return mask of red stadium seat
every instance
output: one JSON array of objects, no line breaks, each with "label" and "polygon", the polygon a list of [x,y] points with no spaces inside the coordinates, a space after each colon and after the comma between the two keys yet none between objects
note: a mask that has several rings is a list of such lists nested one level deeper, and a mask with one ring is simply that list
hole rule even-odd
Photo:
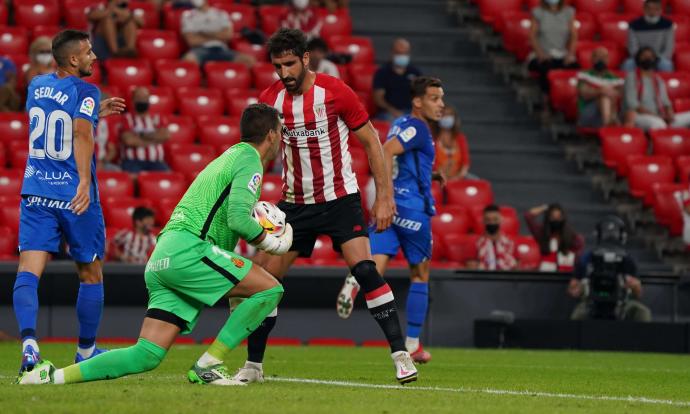
[{"label": "red stadium seat", "polygon": [[257,24],[256,10],[253,6],[245,4],[233,4],[220,0],[210,1],[209,4],[228,13],[229,18],[232,23],[234,32],[239,33],[244,28],[255,29]]},{"label": "red stadium seat", "polygon": [[548,73],[548,77],[550,86],[549,92],[551,104],[554,109],[558,111],[563,112],[567,120],[574,121],[577,117],[577,87],[578,81],[577,76],[578,72],[574,70],[553,70]]},{"label": "red stadium seat", "polygon": [[6,164],[8,163],[7,156],[7,152],[4,145],[2,144],[0,144],[0,168],[5,168]]},{"label": "red stadium seat", "polygon": [[451,234],[464,234],[468,233],[471,227],[471,221],[466,208],[462,206],[438,206],[436,215],[432,217],[431,221],[432,229],[432,233],[436,235]]},{"label": "red stadium seat", "polygon": [[20,141],[12,141],[7,144],[7,149],[9,154],[8,158],[10,166],[13,168],[24,170],[26,166],[28,155],[28,143],[24,140]]},{"label": "red stadium seat", "polygon": [[157,201],[156,206],[156,221],[158,225],[163,226],[167,223],[171,216],[179,200],[172,198],[162,198]]},{"label": "red stadium seat", "polygon": [[23,27],[12,27],[4,26],[0,28],[0,48],[3,54],[14,55],[26,55],[28,52],[28,30]]},{"label": "red stadium seat", "polygon": [[175,112],[177,108],[177,102],[172,88],[164,86],[148,86],[149,94],[149,102],[150,106],[149,111],[154,114],[169,115]]},{"label": "red stadium seat", "polygon": [[377,131],[379,136],[379,140],[383,143],[387,140],[388,134],[391,126],[390,122],[382,120],[371,120],[372,125]]},{"label": "red stadium seat", "polygon": [[14,17],[16,25],[29,28],[41,25],[46,26],[56,26],[60,24],[60,9],[56,0],[22,0],[14,2]]},{"label": "red stadium seat", "polygon": [[373,88],[373,79],[378,67],[372,64],[349,64],[351,84],[350,85],[354,90],[360,92],[371,93]]},{"label": "red stadium seat", "polygon": [[630,194],[638,198],[642,198],[645,205],[650,206],[653,202],[653,197],[652,188],[654,183],[673,183],[676,174],[673,161],[670,157],[662,156],[654,156],[634,155],[628,157],[628,182],[630,190]]},{"label": "red stadium seat", "polygon": [[652,140],[653,146],[653,153],[656,155],[662,155],[669,156],[675,159],[680,156],[686,155],[690,155],[690,131],[686,128],[670,128],[666,129],[654,129],[649,131],[649,134]]},{"label": "red stadium seat", "polygon": [[252,44],[243,40],[238,42],[234,43],[234,49],[238,52],[249,55],[253,56],[258,62],[267,62],[268,60],[267,51],[265,45]]},{"label": "red stadium seat", "polygon": [[655,183],[653,186],[653,209],[657,223],[662,225],[668,227],[670,235],[675,237],[681,235],[683,227],[683,219],[681,211],[674,193],[687,191],[688,187],[684,184],[668,183]]},{"label": "red stadium seat", "polygon": [[673,14],[676,15],[690,15],[690,0],[669,0]]},{"label": "red stadium seat", "polygon": [[190,115],[194,116],[203,114],[210,115],[222,115],[224,110],[224,104],[221,92],[215,89],[193,88],[181,88],[176,91],[179,104],[180,113],[184,115]]},{"label": "red stadium seat", "polygon": [[239,119],[220,116],[213,117],[203,115],[197,118],[197,123],[199,130],[200,143],[214,146],[220,148],[226,149],[240,141]]},{"label": "red stadium seat", "polygon": [[599,15],[603,13],[612,13],[616,12],[618,7],[620,3],[620,0],[573,0],[573,5],[578,12],[585,12],[589,13],[593,15]]},{"label": "red stadium seat", "polygon": [[680,99],[675,99],[672,101],[674,110],[677,113],[690,111],[690,98],[682,98]]},{"label": "red stadium seat", "polygon": [[171,151],[166,154],[166,157],[172,170],[178,172],[185,174],[189,179],[194,177],[201,171],[212,161],[216,158],[216,152],[213,146],[206,145],[184,144],[174,145]]},{"label": "red stadium seat", "polygon": [[[643,8],[645,0],[622,0],[623,5],[623,9],[626,14],[632,14],[636,16],[641,16],[643,13]],[[663,9],[667,9],[666,8],[668,1],[666,0],[662,0]]]},{"label": "red stadium seat", "polygon": [[[152,204],[149,200],[125,196],[119,196],[117,197],[107,198],[102,200],[102,204],[104,212],[105,225],[109,228],[118,229],[133,228],[132,214],[135,208],[142,207],[152,208]],[[109,236],[114,236],[114,234],[109,234]]]},{"label": "red stadium seat", "polygon": [[0,131],[3,131],[0,135],[0,141],[8,142],[15,141],[24,141],[28,140],[29,130],[29,121],[26,113],[18,112],[5,112],[0,114]]},{"label": "red stadium seat", "polygon": [[600,30],[601,40],[615,43],[619,48],[627,48],[629,24],[637,15],[607,13],[598,16]]},{"label": "red stadium seat", "polygon": [[209,88],[217,88],[224,89],[228,88],[249,89],[252,83],[251,73],[247,66],[241,63],[227,62],[206,62],[204,69]]},{"label": "red stadium seat", "polygon": [[88,28],[88,23],[87,10],[101,2],[97,0],[64,0],[64,4],[63,11],[67,27],[82,30]]},{"label": "red stadium seat", "polygon": [[23,174],[24,168],[18,169],[0,169],[0,196],[19,196],[20,194],[23,181]]},{"label": "red stadium seat", "polygon": [[353,170],[358,177],[367,177],[370,171],[368,157],[365,150],[361,148],[356,147],[350,148],[350,152],[352,159],[352,166]]},{"label": "red stadium seat", "polygon": [[352,33],[352,20],[348,13],[327,13],[326,15],[322,14],[323,23],[320,32],[320,37],[327,41],[335,36],[350,36]]},{"label": "red stadium seat", "polygon": [[468,261],[476,259],[478,254],[477,251],[477,241],[480,236],[473,234],[463,234],[447,233],[442,235],[446,248],[447,257],[449,261],[456,262],[464,267]]},{"label": "red stadium seat", "polygon": [[494,199],[491,184],[485,180],[461,180],[457,181],[451,181],[447,184],[446,188],[448,204],[464,206],[470,208],[477,206],[484,207],[489,204],[492,204]]},{"label": "red stadium seat", "polygon": [[675,45],[674,56],[675,69],[678,71],[690,71],[690,43],[680,43]]},{"label": "red stadium seat", "polygon": [[350,85],[351,80],[351,76],[348,67],[349,69],[350,64],[336,64],[337,69],[339,74],[339,77],[342,81],[348,85]]},{"label": "red stadium seat", "polygon": [[180,55],[181,51],[178,34],[172,31],[156,30],[140,30],[137,35],[137,49],[139,56],[153,61],[159,59],[178,59]]},{"label": "red stadium seat", "polygon": [[675,15],[670,17],[674,23],[675,33],[675,42],[686,42],[690,41],[690,17],[681,15]]},{"label": "red stadium seat", "polygon": [[690,156],[681,156],[676,159],[676,164],[678,172],[679,180],[682,183],[688,184],[690,181]]},{"label": "red stadium seat", "polygon": [[678,72],[669,73],[659,72],[659,76],[665,81],[668,95],[671,100],[682,98],[690,98],[690,74]]},{"label": "red stadium seat", "polygon": [[4,26],[5,25],[7,24],[8,19],[8,15],[7,4],[4,2],[0,2],[0,25]]},{"label": "red stadium seat", "polygon": [[[18,55],[6,55],[6,57],[10,58],[15,65],[18,71],[24,72],[28,69],[30,64],[29,61],[29,56],[25,54]],[[25,78],[24,76],[18,76],[17,82],[19,87],[26,87]]]},{"label": "red stadium seat", "polygon": [[20,206],[17,204],[10,205],[0,205],[0,223],[4,226],[9,227],[16,235],[19,229],[20,213]]},{"label": "red stadium seat", "polygon": [[254,87],[258,90],[262,91],[270,86],[278,80],[280,80],[272,64],[268,63],[261,62],[257,62],[251,69],[253,80]]},{"label": "red stadium seat", "polygon": [[530,53],[532,48],[530,42],[531,20],[530,14],[520,11],[507,11],[502,14],[503,21],[506,23],[502,35],[505,50],[516,56],[519,61],[524,61]]},{"label": "red stadium seat", "polygon": [[616,170],[618,175],[623,176],[627,175],[627,157],[630,155],[642,155],[646,154],[648,145],[647,140],[642,130],[637,128],[614,127],[599,128],[599,136],[601,144],[602,157],[605,165]]},{"label": "red stadium seat", "polygon": [[330,238],[322,236],[316,240],[312,254],[310,258],[313,265],[322,266],[329,266],[342,264],[343,262],[340,258],[337,252],[333,251],[333,246]]},{"label": "red stadium seat", "polygon": [[108,81],[110,85],[118,86],[123,88],[127,88],[131,86],[151,85],[153,80],[153,73],[148,61],[137,59],[108,59],[105,63],[105,67],[108,74]]},{"label": "red stadium seat", "polygon": [[194,87],[200,86],[201,80],[201,72],[198,65],[194,62],[178,60],[166,60],[164,61],[157,61],[155,65],[157,76],[157,83],[161,86],[168,86],[173,88]]},{"label": "red stadium seat", "polygon": [[194,143],[197,135],[197,125],[192,117],[188,116],[167,116],[167,128],[171,138],[165,143],[172,144],[189,144]]},{"label": "red stadium seat", "polygon": [[143,0],[138,1],[129,1],[129,8],[132,12],[134,16],[140,18],[143,22],[142,29],[158,29],[160,26],[160,15],[155,3]]},{"label": "red stadium seat", "polygon": [[[52,39],[56,34],[60,32],[63,28],[59,26],[36,26],[31,29],[31,41],[32,41],[39,37],[43,36],[48,37]],[[98,66],[94,65],[94,68]]]},{"label": "red stadium seat", "polygon": [[12,261],[17,260],[17,251],[18,247],[17,245],[16,234],[11,227],[4,226],[0,228],[0,261]]},{"label": "red stadium seat", "polygon": [[102,73],[100,67],[101,66],[97,64],[93,64],[95,65],[92,65],[92,73],[90,76],[82,78],[85,81],[94,84],[99,85],[102,81]]},{"label": "red stadium seat", "polygon": [[280,28],[280,23],[283,17],[289,10],[287,6],[283,5],[263,5],[258,7],[258,12],[261,18],[261,23],[260,27],[263,32],[268,35],[272,34]]},{"label": "red stadium seat", "polygon": [[541,261],[541,255],[538,243],[530,236],[519,236],[514,239],[515,244],[516,258],[518,261],[518,268],[522,270],[534,270],[538,269]]},{"label": "red stadium seat", "polygon": [[255,90],[245,90],[229,89],[225,91],[225,96],[227,101],[228,115],[239,117],[247,106],[258,102],[259,92]]},{"label": "red stadium seat", "polygon": [[366,37],[352,36],[335,36],[330,39],[330,45],[333,52],[338,53],[344,53],[352,56],[352,63],[357,63],[374,64],[374,49],[370,38]]},{"label": "red stadium seat", "polygon": [[501,15],[506,12],[517,12],[521,10],[523,4],[523,0],[478,0],[477,3],[479,10],[481,20],[492,25],[495,29]]},{"label": "red stadium seat", "polygon": [[282,196],[282,191],[283,181],[281,176],[276,174],[265,174],[263,178],[261,194],[261,200],[270,201],[268,202],[276,203],[281,200]]},{"label": "red stadium seat", "polygon": [[378,109],[374,101],[371,93],[363,92],[356,92],[356,94],[369,115],[373,116],[377,113]]},{"label": "red stadium seat", "polygon": [[590,41],[594,40],[594,37],[597,32],[597,27],[596,22],[592,15],[588,13],[578,13],[575,18],[575,24],[578,35],[578,41]]},{"label": "red stadium seat", "polygon": [[164,198],[171,198],[179,200],[187,188],[187,183],[183,174],[178,172],[141,172],[138,177],[138,187],[140,197],[152,200]]},{"label": "red stadium seat", "polygon": [[99,187],[99,191],[101,200],[106,200],[110,198],[133,197],[134,195],[134,184],[129,174],[125,172],[109,171],[99,171],[97,175]]},{"label": "red stadium seat", "polygon": [[[517,212],[515,208],[508,206],[500,206],[499,208],[502,219],[500,230],[509,237],[513,237],[519,235],[520,220]],[[474,207],[471,212],[472,214],[473,230],[475,234],[483,234],[485,229],[483,221],[483,207]]]},{"label": "red stadium seat", "polygon": [[163,8],[163,14],[164,28],[167,30],[173,31],[177,33],[181,33],[181,21],[183,14],[190,9],[178,8],[173,8],[171,2],[166,2]]},{"label": "red stadium seat", "polygon": [[619,67],[624,58],[621,48],[614,42],[609,41],[595,42],[586,42],[578,42],[576,53],[578,62],[582,68],[588,69],[591,68],[592,64],[591,56],[594,49],[601,46],[607,48],[609,55],[609,62],[608,67],[611,69],[615,69]]}]

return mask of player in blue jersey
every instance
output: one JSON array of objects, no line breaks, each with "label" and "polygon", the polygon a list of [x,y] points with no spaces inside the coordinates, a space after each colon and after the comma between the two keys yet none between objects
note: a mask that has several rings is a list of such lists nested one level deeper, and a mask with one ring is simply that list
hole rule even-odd
[{"label": "player in blue jersey", "polygon": [[[424,363],[431,359],[431,355],[422,348],[419,338],[428,308],[428,285],[432,247],[431,218],[435,213],[434,200],[431,191],[432,180],[436,179],[445,185],[445,177],[432,171],[436,152],[428,123],[440,120],[444,108],[442,82],[438,79],[426,76],[417,78],[411,83],[412,112],[395,120],[390,129],[386,142],[383,147],[386,166],[393,179],[397,212],[393,221],[393,225],[383,232],[377,233],[373,227],[369,232],[371,249],[378,272],[383,275],[390,258],[395,256],[401,247],[410,268],[411,280],[406,309],[407,315],[407,331],[406,346],[415,362]],[[349,317],[359,286],[354,278],[349,274],[337,299],[337,312],[343,318]]]},{"label": "player in blue jersey", "polygon": [[32,369],[40,360],[39,348],[36,340],[36,322],[38,310],[38,283],[52,252],[57,252],[62,237],[66,239],[72,256],[76,263],[80,284],[76,307],[80,327],[76,361],[87,359],[103,351],[96,349],[95,338],[103,307],[102,263],[105,241],[104,222],[98,195],[95,171],[94,144],[94,132],[99,118],[124,110],[124,99],[111,98],[101,102],[99,88],[80,79],[91,75],[96,60],[87,33],[73,30],[65,30],[54,37],[51,50],[57,65],[56,72],[35,77],[28,87],[26,109],[29,115],[29,152],[21,194],[19,237],[19,266],[13,293],[13,303],[22,341],[22,358],[20,373]]}]

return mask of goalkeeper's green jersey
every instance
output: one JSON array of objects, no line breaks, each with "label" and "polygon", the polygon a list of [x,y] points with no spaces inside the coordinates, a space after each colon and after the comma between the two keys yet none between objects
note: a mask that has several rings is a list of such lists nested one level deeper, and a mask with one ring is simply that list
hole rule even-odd
[{"label": "goalkeeper's green jersey", "polygon": [[226,150],[223,154],[210,163],[199,173],[175,208],[161,234],[173,230],[185,230],[226,250],[233,251],[240,238],[250,241],[261,235],[263,229],[251,216],[252,209],[260,196],[263,169],[259,153],[253,146],[247,143],[239,143]]}]

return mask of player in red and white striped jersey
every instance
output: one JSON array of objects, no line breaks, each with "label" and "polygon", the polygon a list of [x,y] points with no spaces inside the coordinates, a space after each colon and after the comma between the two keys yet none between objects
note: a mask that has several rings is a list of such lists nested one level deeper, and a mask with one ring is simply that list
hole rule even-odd
[{"label": "player in red and white striped jersey", "polygon": [[[389,227],[395,212],[391,178],[384,166],[383,150],[376,131],[369,121],[368,114],[353,91],[339,79],[310,71],[305,34],[298,30],[282,29],[272,36],[267,47],[272,62],[280,79],[261,94],[260,101],[276,108],[283,116],[282,146],[283,176],[283,195],[278,207],[286,213],[286,219],[293,229],[293,243],[289,252],[281,257],[258,253],[254,260],[275,276],[282,277],[297,257],[310,257],[318,235],[326,235],[330,237],[336,250],[342,251],[344,260],[364,291],[369,310],[382,329],[390,345],[398,382],[404,383],[416,380],[417,371],[405,347],[394,298],[390,288],[378,272],[372,259],[356,176],[352,168],[352,160],[348,144],[348,136],[352,131],[366,150],[377,191],[372,213],[378,232]],[[276,321],[276,314],[267,318],[249,338],[247,363],[234,377],[243,382],[263,381],[262,363],[268,336]]]}]

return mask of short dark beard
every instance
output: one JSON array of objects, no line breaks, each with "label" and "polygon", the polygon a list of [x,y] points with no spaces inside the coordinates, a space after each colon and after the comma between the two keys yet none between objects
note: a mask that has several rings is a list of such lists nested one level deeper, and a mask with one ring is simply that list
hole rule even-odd
[{"label": "short dark beard", "polygon": [[92,71],[88,71],[85,69],[81,69],[80,67],[79,72],[79,77],[82,78],[91,76],[93,73]]},{"label": "short dark beard", "polygon": [[293,93],[300,91],[305,78],[307,73],[307,68],[303,66],[303,69],[298,78],[295,79],[295,84],[294,88],[290,88],[286,85],[284,84],[285,87],[288,92]]}]

